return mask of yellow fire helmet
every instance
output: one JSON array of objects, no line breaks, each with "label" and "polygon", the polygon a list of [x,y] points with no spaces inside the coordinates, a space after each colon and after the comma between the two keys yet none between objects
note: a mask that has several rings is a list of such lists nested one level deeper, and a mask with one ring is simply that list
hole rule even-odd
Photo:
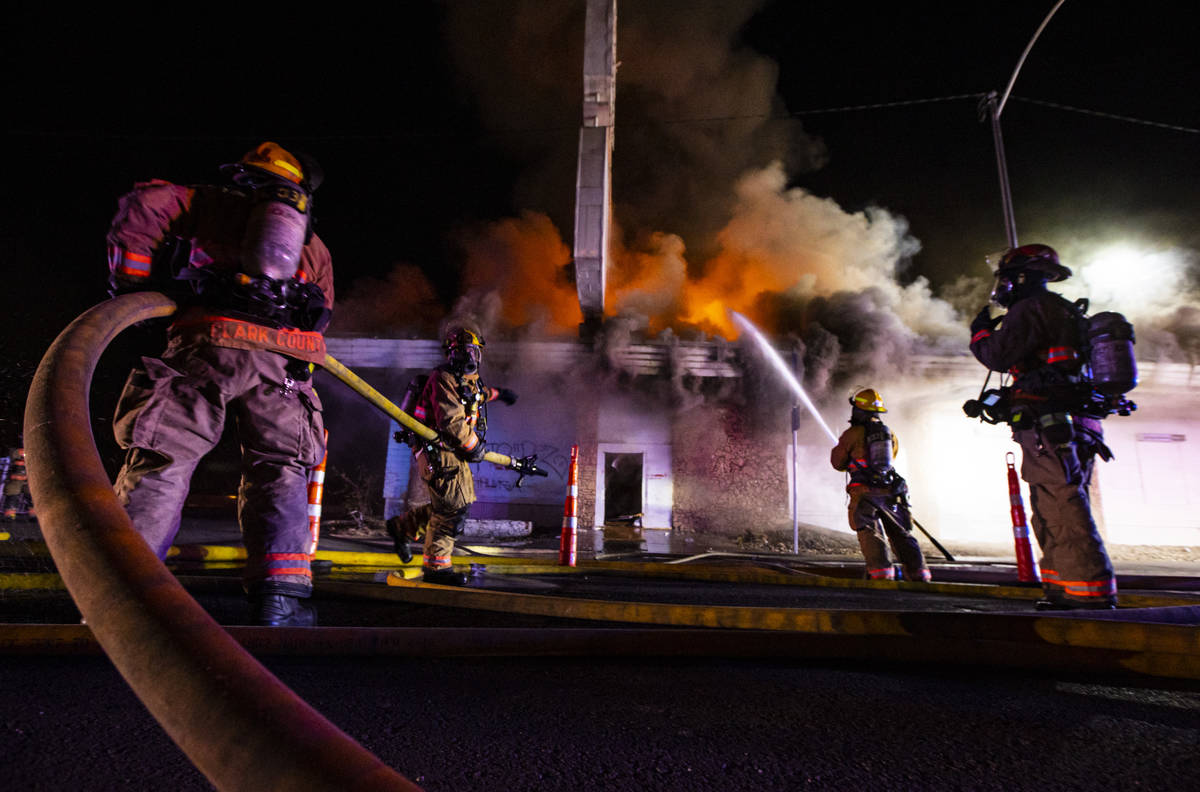
[{"label": "yellow fire helmet", "polygon": [[887,411],[881,396],[876,390],[870,388],[866,388],[857,391],[849,400],[851,405],[857,408],[868,412],[883,413]]},{"label": "yellow fire helmet", "polygon": [[220,170],[238,184],[255,189],[273,183],[297,186],[311,196],[324,180],[324,172],[314,158],[303,152],[292,152],[273,142],[267,140],[248,152],[237,162],[221,166]]},{"label": "yellow fire helmet", "polygon": [[472,345],[480,347],[486,346],[482,335],[475,326],[463,323],[451,325],[444,338],[443,348],[447,351],[456,346],[463,346]]},{"label": "yellow fire helmet", "polygon": [[252,167],[268,172],[293,183],[299,185],[304,181],[305,175],[303,167],[298,159],[277,143],[268,141],[262,143],[254,149],[246,153],[238,164],[244,167]]}]

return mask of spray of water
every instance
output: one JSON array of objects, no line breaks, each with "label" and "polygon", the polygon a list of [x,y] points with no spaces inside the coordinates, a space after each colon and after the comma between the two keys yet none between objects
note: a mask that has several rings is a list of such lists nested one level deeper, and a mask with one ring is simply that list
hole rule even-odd
[{"label": "spray of water", "polygon": [[765,355],[807,408],[830,439],[835,445],[838,441],[838,437],[831,429],[820,414],[794,373],[788,367],[781,356],[770,344],[763,334],[744,316],[736,311],[729,311],[733,320],[741,329],[755,339]]}]

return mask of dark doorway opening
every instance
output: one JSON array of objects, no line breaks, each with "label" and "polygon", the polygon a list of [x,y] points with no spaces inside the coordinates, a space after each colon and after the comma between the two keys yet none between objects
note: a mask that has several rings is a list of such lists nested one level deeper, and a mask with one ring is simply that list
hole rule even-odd
[{"label": "dark doorway opening", "polygon": [[643,508],[642,496],[643,484],[643,453],[613,453],[605,452],[604,524],[613,524],[640,525]]}]

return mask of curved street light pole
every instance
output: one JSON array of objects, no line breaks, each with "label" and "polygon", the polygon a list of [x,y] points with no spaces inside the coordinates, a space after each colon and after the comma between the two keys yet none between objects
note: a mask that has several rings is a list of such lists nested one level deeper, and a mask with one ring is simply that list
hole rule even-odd
[{"label": "curved street light pole", "polygon": [[990,120],[993,137],[1007,241],[1009,249],[1018,246],[1010,185],[1000,123],[1000,117],[1023,63],[1040,35],[1052,17],[1065,0],[1057,0],[1032,37],[1019,59],[1001,97],[994,90],[986,95],[980,105],[981,120],[985,112]]}]

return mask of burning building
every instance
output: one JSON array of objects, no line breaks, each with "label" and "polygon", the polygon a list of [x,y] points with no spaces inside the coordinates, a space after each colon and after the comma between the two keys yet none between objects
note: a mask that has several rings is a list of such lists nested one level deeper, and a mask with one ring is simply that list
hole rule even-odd
[{"label": "burning building", "polygon": [[[795,396],[755,349],[742,343],[729,311],[742,312],[770,334],[826,422],[836,426],[848,417],[847,395],[861,385],[882,390],[902,446],[896,467],[908,479],[916,518],[943,542],[1011,542],[1005,456],[1015,450],[1006,429],[965,418],[962,403],[978,394],[986,372],[968,353],[965,314],[985,302],[988,277],[983,263],[937,295],[928,280],[906,273],[920,247],[903,218],[877,206],[854,212],[788,183],[791,169],[820,166],[822,144],[800,132],[785,141],[763,126],[739,125],[735,131],[669,126],[673,146],[692,155],[691,168],[643,168],[658,180],[629,178],[651,196],[622,215],[638,229],[621,229],[612,210],[616,72],[615,3],[590,0],[585,15],[583,118],[576,147],[573,249],[547,213],[531,211],[462,234],[463,262],[458,302],[446,314],[471,317],[488,336],[483,379],[522,394],[512,408],[495,407],[486,442],[511,457],[536,453],[551,475],[516,488],[514,473],[478,470],[475,518],[520,520],[553,527],[560,523],[570,448],[580,446],[579,525],[594,528],[637,515],[646,531],[767,531],[802,523],[846,532],[843,476],[828,466],[830,439],[806,408],[793,436],[791,418]],[[1137,326],[1142,383],[1132,396],[1141,408],[1104,426],[1117,459],[1097,466],[1094,511],[1110,543],[1200,545],[1196,451],[1200,380],[1193,376],[1198,326],[1185,273],[1196,268],[1193,251],[1168,249],[1139,267],[1160,266],[1154,295],[1104,291],[1104,260],[1070,240],[1055,246],[1078,271],[1063,293],[1126,312]],[[397,399],[411,376],[441,362],[435,290],[417,267],[402,264],[385,280],[358,285],[341,301],[329,352]],[[721,12],[705,7],[690,15],[690,54],[667,56],[643,28],[633,27],[639,55],[654,62],[655,84],[633,63],[633,86],[675,112],[704,107],[719,91],[722,105],[758,110],[771,104],[769,65],[722,51],[708,34],[741,21],[700,18]],[[384,493],[388,515],[402,509],[408,494],[410,457],[407,448],[390,442]],[[678,233],[639,231],[664,216],[713,216],[719,209],[720,225],[689,251],[685,223]],[[653,211],[673,196],[686,196],[686,211]],[[748,151],[773,155],[765,162],[745,158]],[[482,81],[493,66],[475,66]],[[534,77],[521,85],[537,93]]]},{"label": "burning building", "polygon": [[[517,489],[513,473],[482,465],[475,478],[479,499],[472,516],[484,520],[519,520],[542,526],[559,525],[571,445],[580,445],[580,527],[597,529],[638,516],[649,537],[656,531],[739,533],[786,530],[795,518],[804,525],[845,531],[844,476],[828,467],[828,437],[803,407],[795,444],[790,419],[794,399],[782,382],[775,382],[753,349],[721,341],[683,342],[672,339],[604,347],[577,341],[489,342],[484,376],[520,389],[519,403],[491,417],[488,445],[509,456],[536,455],[551,477],[528,480]],[[961,405],[978,394],[983,372],[972,357],[913,356],[904,373],[872,384],[884,392],[889,408],[889,421],[902,440],[897,467],[908,478],[916,518],[943,543],[1008,543],[1010,531],[1005,459],[1014,449],[1006,427],[989,426],[963,416]],[[1106,436],[1117,458],[1097,467],[1093,509],[1108,541],[1121,544],[1200,545],[1200,522],[1196,520],[1200,472],[1187,464],[1200,434],[1200,379],[1186,363],[1143,363],[1135,414],[1106,421]],[[353,368],[378,372],[399,389],[405,378],[441,361],[437,341],[342,337],[329,339],[331,354]],[[389,440],[384,491],[387,515],[402,511],[409,494],[411,455],[406,447]],[[833,425],[849,412],[845,401],[827,392],[817,406]]]}]

